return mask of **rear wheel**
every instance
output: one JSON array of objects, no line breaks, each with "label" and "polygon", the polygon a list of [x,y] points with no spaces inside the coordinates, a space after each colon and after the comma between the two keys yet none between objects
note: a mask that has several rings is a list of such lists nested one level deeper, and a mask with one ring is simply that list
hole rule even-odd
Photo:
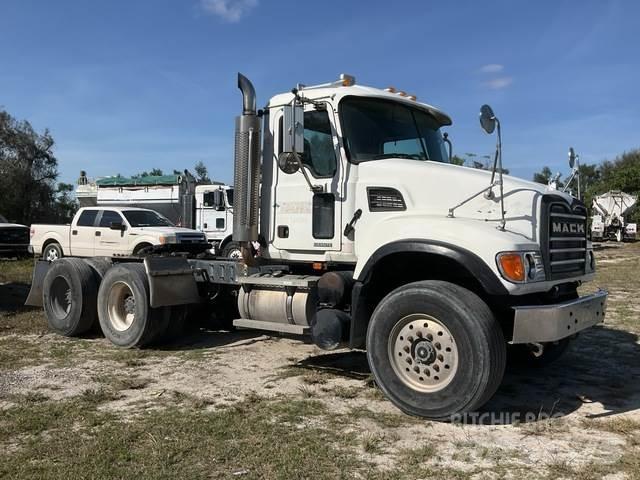
[{"label": "rear wheel", "polygon": [[61,246],[57,242],[53,242],[46,245],[43,250],[42,257],[45,260],[52,262],[57,260],[63,257],[63,252]]},{"label": "rear wheel", "polygon": [[105,337],[115,345],[127,348],[146,346],[159,339],[166,329],[169,323],[171,312],[169,307],[151,308],[149,304],[149,285],[144,266],[140,264],[123,264],[112,267],[106,274],[100,286],[98,297],[98,313],[100,325]]},{"label": "rear wheel", "polygon": [[99,280],[91,268],[82,260],[74,258],[65,258],[53,263],[49,269],[43,281],[43,305],[49,327],[56,332],[65,336],[74,336],[87,332],[95,322],[97,316],[96,307],[98,286]]},{"label": "rear wheel", "polygon": [[393,403],[406,413],[434,419],[451,419],[453,415],[475,410],[488,401],[497,389],[503,377],[506,360],[506,347],[501,329],[487,305],[476,294],[456,285],[439,281],[423,281],[406,285],[395,290],[382,300],[372,315],[367,334],[367,358],[376,382]]}]

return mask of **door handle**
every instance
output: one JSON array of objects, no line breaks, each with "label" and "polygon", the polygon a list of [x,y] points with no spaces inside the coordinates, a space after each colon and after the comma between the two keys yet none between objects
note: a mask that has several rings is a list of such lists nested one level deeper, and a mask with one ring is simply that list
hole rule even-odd
[{"label": "door handle", "polygon": [[72,230],[72,235],[77,235],[78,233],[78,231],[76,230]]},{"label": "door handle", "polygon": [[101,236],[101,232],[100,231],[96,231],[95,234],[95,236]]}]

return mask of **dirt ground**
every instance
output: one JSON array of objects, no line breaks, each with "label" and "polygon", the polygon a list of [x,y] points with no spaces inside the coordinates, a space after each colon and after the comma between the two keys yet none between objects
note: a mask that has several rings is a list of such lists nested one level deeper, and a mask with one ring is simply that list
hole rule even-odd
[{"label": "dirt ground", "polygon": [[0,261],[0,478],[354,478],[609,478],[640,478],[640,243],[618,245],[607,243],[598,249],[598,276],[584,291],[600,287],[611,291],[605,324],[580,334],[565,357],[543,370],[509,367],[502,386],[486,407],[463,423],[430,422],[404,415],[385,399],[372,382],[364,353],[345,351],[327,352],[296,340],[253,332],[195,331],[161,348],[142,350],[117,350],[98,335],[77,339],[64,338],[48,332],[41,310],[21,307],[28,290],[30,261]]}]

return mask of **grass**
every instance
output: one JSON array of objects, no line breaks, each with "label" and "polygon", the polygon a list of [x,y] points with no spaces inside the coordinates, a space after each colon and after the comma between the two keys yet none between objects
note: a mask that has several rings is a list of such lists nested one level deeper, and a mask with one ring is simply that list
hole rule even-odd
[{"label": "grass", "polygon": [[33,265],[34,265],[34,260],[30,258],[26,259],[16,260],[4,260],[0,261],[0,283],[8,283],[10,282],[24,284],[30,284],[31,282]]},{"label": "grass", "polygon": [[342,443],[340,433],[306,423],[325,412],[324,407],[314,402],[250,399],[228,408],[214,412],[188,407],[169,407],[160,411],[148,411],[137,416],[135,422],[127,422],[113,415],[98,410],[96,406],[110,398],[92,392],[71,401],[52,403],[27,403],[4,411],[0,441],[14,440],[13,448],[0,451],[0,475],[16,479],[123,478],[154,479],[159,478],[235,478],[234,473],[243,472],[242,478],[253,479],[264,478],[295,479],[300,478],[317,479],[346,477],[348,472],[365,466]]}]

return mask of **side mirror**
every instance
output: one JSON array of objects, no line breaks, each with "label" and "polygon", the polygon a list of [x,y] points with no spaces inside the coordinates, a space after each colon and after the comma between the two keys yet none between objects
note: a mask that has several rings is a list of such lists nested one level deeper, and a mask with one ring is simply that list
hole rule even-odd
[{"label": "side mirror", "polygon": [[282,135],[283,141],[282,152],[304,152],[304,111],[302,106],[294,105],[286,105],[283,109],[284,118],[283,119],[283,130]]},{"label": "side mirror", "polygon": [[223,190],[215,190],[213,193],[213,205],[215,209],[219,211],[223,211],[225,208],[224,194]]},{"label": "side mirror", "polygon": [[481,126],[486,133],[492,134],[495,129],[496,123],[496,118],[492,108],[486,104],[481,106],[479,118]]},{"label": "side mirror", "polygon": [[573,169],[575,165],[576,159],[576,155],[574,150],[573,147],[570,147],[568,155],[569,157],[569,165],[571,169]]},{"label": "side mirror", "polygon": [[126,230],[126,226],[121,222],[111,222],[109,227],[111,230],[115,230],[122,231]]},{"label": "side mirror", "polygon": [[298,152],[282,152],[278,157],[278,166],[283,173],[288,174],[294,174],[300,170],[301,161]]},{"label": "side mirror", "polygon": [[448,148],[448,159],[450,164],[452,161],[453,154],[452,153],[452,143],[450,139],[449,140],[449,136],[448,132],[444,132],[443,135],[443,141],[447,144]]}]

